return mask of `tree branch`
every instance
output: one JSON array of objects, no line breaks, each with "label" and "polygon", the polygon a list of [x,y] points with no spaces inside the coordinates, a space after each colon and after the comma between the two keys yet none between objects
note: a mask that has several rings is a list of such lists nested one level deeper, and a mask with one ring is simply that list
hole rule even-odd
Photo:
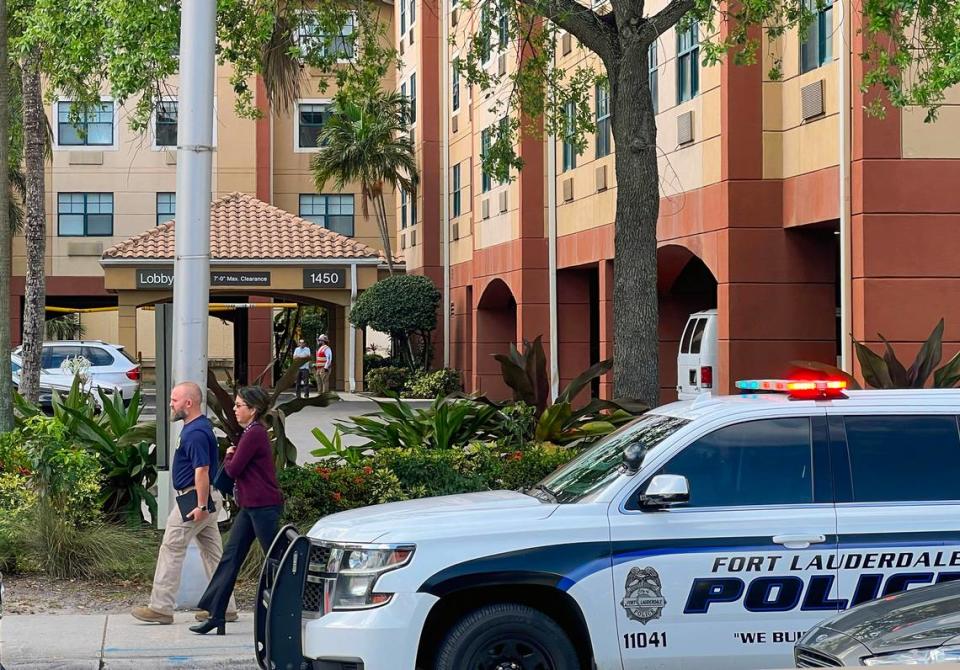
[{"label": "tree branch", "polygon": [[615,27],[589,8],[573,0],[518,0],[521,4],[526,5],[574,36],[586,47],[606,61],[614,56],[616,51],[617,36]]},{"label": "tree branch", "polygon": [[652,35],[645,35],[651,42],[657,39],[661,35],[679,22],[682,17],[694,8],[694,0],[671,0],[668,5],[647,20],[645,24],[655,31]]}]

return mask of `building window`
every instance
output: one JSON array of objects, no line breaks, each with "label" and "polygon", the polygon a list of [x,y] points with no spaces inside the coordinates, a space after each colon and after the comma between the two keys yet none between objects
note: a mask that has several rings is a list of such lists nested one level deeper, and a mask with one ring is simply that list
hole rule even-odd
[{"label": "building window", "polygon": [[70,120],[70,113],[73,103],[68,101],[59,101],[57,105],[58,127],[58,145],[63,146],[112,146],[114,139],[114,102],[100,102],[91,109],[81,114],[79,121],[75,124]]},{"label": "building window", "polygon": [[677,99],[678,103],[690,100],[698,94],[699,86],[699,28],[697,22],[693,22],[686,30],[678,30],[678,92]]},{"label": "building window", "polygon": [[156,194],[156,207],[157,225],[161,224],[174,219],[175,215],[176,192],[160,192]]},{"label": "building window", "polygon": [[335,232],[350,237],[354,237],[354,198],[353,194],[341,195],[309,194],[301,194],[299,200],[299,217]]},{"label": "building window", "polygon": [[832,59],[833,5],[833,0],[804,0],[805,8],[813,13],[813,19],[807,30],[806,37],[802,40],[800,57],[801,73],[805,73],[822,66]]},{"label": "building window", "polygon": [[320,147],[319,136],[324,125],[331,114],[331,105],[327,103],[297,103],[297,147],[301,149],[311,149]]},{"label": "building window", "polygon": [[460,193],[461,185],[461,181],[460,164],[458,163],[452,167],[452,186],[451,190],[452,198],[452,216],[457,217],[461,215],[461,197]]},{"label": "building window", "polygon": [[490,15],[489,2],[485,2],[481,10],[481,29],[482,31],[481,60],[483,64],[489,63],[492,54],[491,41],[491,34],[492,28],[488,30],[490,22]]},{"label": "building window", "polygon": [[657,114],[659,110],[658,97],[659,97],[658,88],[658,52],[657,43],[655,42],[648,47],[648,82],[653,109],[653,113]]},{"label": "building window", "polygon": [[596,101],[596,158],[600,158],[611,154],[612,134],[610,108],[610,102],[609,87],[599,85],[595,87]]},{"label": "building window", "polygon": [[63,237],[72,236],[113,236],[113,193],[58,193],[58,234]]},{"label": "building window", "polygon": [[163,100],[158,102],[155,120],[155,143],[157,147],[177,147],[178,114],[178,102],[175,100]]},{"label": "building window", "polygon": [[491,144],[491,128],[486,128],[481,133],[481,160],[483,161],[481,169],[482,173],[481,177],[482,192],[487,192],[491,190],[492,183],[490,174],[486,167],[486,159],[490,152]]},{"label": "building window", "polygon": [[410,208],[411,214],[410,225],[413,226],[418,223],[418,206],[417,191],[415,187],[414,189],[410,194]]},{"label": "building window", "polygon": [[574,101],[568,101],[565,106],[565,121],[562,156],[562,171],[566,171],[576,167],[577,150],[573,142],[573,138],[576,118],[576,110]]},{"label": "building window", "polygon": [[348,15],[338,34],[330,35],[323,32],[318,24],[318,18],[317,11],[308,11],[300,12],[300,21],[294,32],[293,40],[304,55],[316,51],[320,57],[335,56],[341,60],[351,60],[354,56],[354,40],[355,18],[353,14]]},{"label": "building window", "polygon": [[407,227],[408,223],[407,219],[408,209],[408,193],[404,190],[401,189],[400,193],[401,201],[401,228],[404,229]]},{"label": "building window", "polygon": [[460,79],[459,62],[455,59],[452,69],[452,111],[455,112],[459,110],[460,106]]},{"label": "building window", "polygon": [[410,102],[410,123],[415,124],[417,120],[417,96],[416,77],[416,73],[412,73],[409,80]]},{"label": "building window", "polygon": [[401,39],[406,32],[407,28],[406,2],[402,0],[399,4],[400,20],[400,27]]},{"label": "building window", "polygon": [[510,28],[509,15],[505,4],[501,3],[498,10],[498,24],[497,28],[498,32],[498,42],[499,50],[502,51],[506,49],[510,39]]},{"label": "building window", "polygon": [[416,20],[416,0],[409,0],[409,24],[412,28]]}]

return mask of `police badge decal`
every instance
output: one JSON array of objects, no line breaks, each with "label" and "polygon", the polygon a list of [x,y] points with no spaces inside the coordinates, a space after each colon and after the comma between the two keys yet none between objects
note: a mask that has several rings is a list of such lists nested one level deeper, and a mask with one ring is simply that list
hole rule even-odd
[{"label": "police badge decal", "polygon": [[625,584],[625,595],[620,604],[624,609],[629,619],[637,621],[644,625],[649,621],[660,618],[663,609],[667,603],[666,599],[662,596],[662,585],[657,571],[651,567],[638,568],[634,566],[627,576]]}]

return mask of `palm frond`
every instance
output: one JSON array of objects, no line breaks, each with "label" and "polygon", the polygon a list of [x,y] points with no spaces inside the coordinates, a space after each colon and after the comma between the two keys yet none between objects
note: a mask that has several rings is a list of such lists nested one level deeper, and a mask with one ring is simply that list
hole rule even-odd
[{"label": "palm frond", "polygon": [[261,65],[264,84],[271,106],[283,112],[288,111],[299,96],[306,74],[302,63],[296,56],[293,19],[285,13],[279,13],[270,38],[263,47],[261,55]]}]

